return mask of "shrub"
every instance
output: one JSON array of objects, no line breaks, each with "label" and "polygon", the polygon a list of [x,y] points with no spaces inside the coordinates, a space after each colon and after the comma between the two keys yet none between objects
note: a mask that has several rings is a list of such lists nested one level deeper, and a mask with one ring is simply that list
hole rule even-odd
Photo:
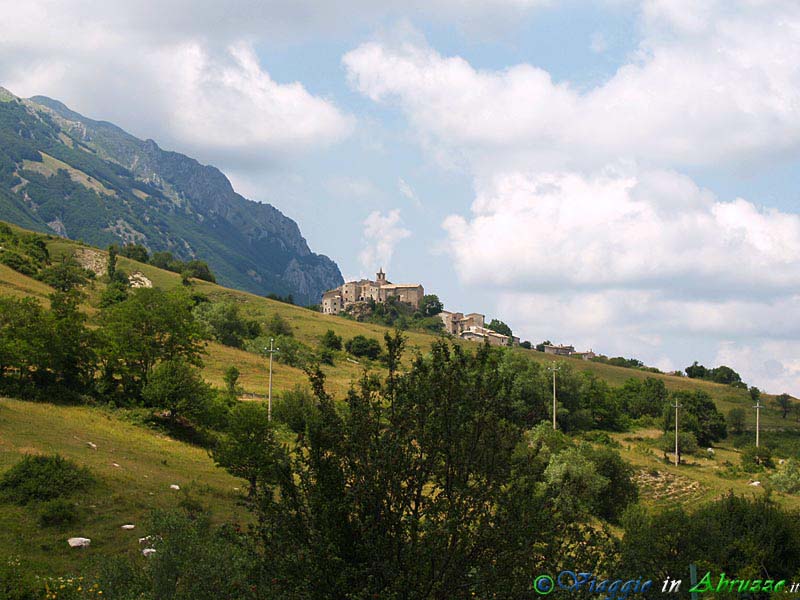
[{"label": "shrub", "polygon": [[42,527],[67,525],[77,522],[79,518],[79,513],[77,508],[74,503],[62,498],[58,498],[44,503],[40,509],[39,518],[39,522]]},{"label": "shrub", "polygon": [[772,453],[770,449],[764,446],[757,447],[753,445],[744,448],[741,455],[741,464],[743,469],[749,472],[759,471],[765,468],[774,468],[774,463],[772,457]]},{"label": "shrub", "polygon": [[316,407],[313,398],[308,390],[298,385],[292,390],[286,392],[278,399],[273,408],[273,414],[276,421],[286,424],[293,432],[298,434],[304,432],[309,419],[316,413]]},{"label": "shrub", "polygon": [[381,346],[377,339],[372,338],[368,338],[362,335],[358,335],[347,341],[345,345],[347,352],[357,357],[365,357],[371,359],[377,359],[381,352]]},{"label": "shrub", "polygon": [[93,482],[93,478],[88,469],[58,455],[46,456],[34,456],[28,455],[6,472],[0,480],[0,494],[4,499],[23,505],[33,501],[45,501],[66,497],[73,493],[86,489]]},{"label": "shrub", "polygon": [[790,494],[796,494],[800,493],[800,462],[794,459],[789,459],[780,470],[771,476],[770,480],[775,489]]},{"label": "shrub", "polygon": [[336,335],[334,331],[329,329],[322,337],[321,342],[322,347],[333,351],[337,350],[341,350],[343,346],[341,336]]},{"label": "shrub", "polygon": [[280,336],[284,336],[288,337],[293,335],[291,326],[279,313],[275,313],[268,322],[266,328],[269,334],[276,337]]}]

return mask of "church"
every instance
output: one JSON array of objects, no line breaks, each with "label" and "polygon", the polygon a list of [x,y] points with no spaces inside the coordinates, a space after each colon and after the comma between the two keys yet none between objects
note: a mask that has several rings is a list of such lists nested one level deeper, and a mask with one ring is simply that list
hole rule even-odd
[{"label": "church", "polygon": [[422,284],[395,284],[388,281],[382,267],[377,274],[374,281],[366,279],[348,282],[323,294],[321,306],[323,314],[338,314],[354,303],[373,301],[380,303],[386,302],[388,298],[393,298],[417,308],[424,295],[424,290]]}]

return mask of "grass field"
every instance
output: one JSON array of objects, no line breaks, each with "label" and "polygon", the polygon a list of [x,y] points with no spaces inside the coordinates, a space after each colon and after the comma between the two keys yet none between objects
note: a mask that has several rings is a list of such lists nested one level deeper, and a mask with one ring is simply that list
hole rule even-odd
[{"label": "grass field", "polygon": [[[4,471],[26,454],[59,454],[89,468],[98,480],[97,485],[76,500],[83,517],[79,524],[62,527],[41,528],[35,507],[0,504],[0,544],[4,555],[19,556],[38,572],[50,574],[67,573],[98,555],[139,552],[138,538],[145,536],[144,521],[153,508],[175,508],[186,497],[212,507],[216,519],[246,519],[246,511],[236,503],[242,497],[236,489],[243,483],[215,466],[206,450],[173,440],[147,428],[126,422],[120,418],[121,414],[98,408],[59,405],[0,399],[0,471]],[[73,536],[88,537],[93,541],[86,551],[68,548],[66,539]],[[121,530],[123,524],[135,524],[136,530]],[[181,487],[180,491],[171,490],[172,483]]]},{"label": "grass field", "polygon": [[[0,472],[6,469],[26,453],[59,453],[89,467],[99,479],[98,485],[79,501],[86,517],[79,527],[64,529],[40,529],[34,510],[4,504],[0,509],[0,542],[9,554],[18,554],[44,573],[64,573],[75,568],[79,563],[105,553],[136,552],[143,530],[126,531],[119,528],[126,523],[140,524],[151,509],[175,507],[188,492],[192,498],[213,507],[217,519],[248,518],[238,501],[241,482],[215,467],[205,450],[173,440],[145,427],[124,420],[125,413],[97,407],[81,407],[0,399]],[[686,457],[686,464],[678,468],[664,462],[662,455],[648,440],[659,435],[657,430],[644,429],[614,435],[626,460],[636,467],[644,501],[660,507],[680,502],[691,507],[732,490],[744,495],[763,494],[764,488],[751,486],[749,477],[724,478],[725,463],[739,464],[738,452],[728,440],[715,448],[715,456]],[[193,281],[193,288],[215,300],[225,299],[237,302],[246,316],[265,322],[277,312],[291,325],[295,338],[314,348],[328,328],[346,339],[360,334],[381,339],[388,328],[331,316],[201,281]],[[732,407],[745,407],[750,430],[756,420],[748,392],[728,386],[568,358],[558,358],[522,348],[513,350],[533,361],[546,364],[558,359],[577,371],[589,371],[613,385],[620,385],[628,378],[658,377],[671,390],[706,390],[725,414]],[[246,393],[266,394],[268,382],[267,360],[262,356],[210,342],[205,359],[204,378],[221,388],[224,371],[233,364],[241,371],[240,383]],[[344,353],[335,354],[335,366],[324,366],[329,391],[340,399],[365,368],[380,370],[380,364],[350,362]],[[33,296],[46,303],[50,287],[0,265],[0,295]],[[140,272],[157,286],[168,289],[181,286],[181,276],[120,257],[118,267],[129,273]],[[800,441],[800,424],[793,418],[783,419],[772,398],[766,397],[767,408],[761,413],[764,436],[776,431],[796,432]],[[307,382],[304,371],[275,362],[273,383],[275,395]],[[437,336],[407,331],[407,361],[415,350],[425,352]],[[103,285],[98,279],[87,286],[86,312],[93,318]],[[65,540],[72,535],[91,537],[93,546],[85,553],[68,549]],[[79,243],[54,237],[48,244],[53,256],[79,248]],[[775,494],[783,505],[800,508],[800,498]],[[179,493],[168,488],[174,482],[183,488]],[[88,441],[97,445],[97,450],[90,449]],[[471,342],[456,342],[472,347]]]}]

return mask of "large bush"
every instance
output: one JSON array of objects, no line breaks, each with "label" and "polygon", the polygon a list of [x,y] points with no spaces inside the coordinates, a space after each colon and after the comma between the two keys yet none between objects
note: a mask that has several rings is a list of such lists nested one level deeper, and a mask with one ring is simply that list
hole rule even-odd
[{"label": "large bush", "polygon": [[79,466],[74,462],[57,455],[48,456],[40,455],[34,456],[30,455],[26,456],[4,474],[0,480],[0,498],[23,505],[35,501],[46,501],[65,497],[89,487],[94,480],[88,469]]},{"label": "large bush", "polygon": [[774,488],[780,491],[791,494],[796,494],[800,493],[800,463],[795,459],[789,459],[778,471],[771,476],[770,480]]},{"label": "large bush", "polygon": [[377,359],[381,352],[381,346],[377,339],[372,338],[368,338],[362,335],[357,335],[346,342],[345,347],[347,351],[354,356],[359,357],[363,357],[371,359]]}]

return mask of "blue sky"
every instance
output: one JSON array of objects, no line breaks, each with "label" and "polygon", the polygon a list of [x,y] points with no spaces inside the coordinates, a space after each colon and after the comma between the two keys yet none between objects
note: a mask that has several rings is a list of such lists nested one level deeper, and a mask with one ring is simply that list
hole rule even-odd
[{"label": "blue sky", "polygon": [[766,391],[800,394],[800,219],[798,212],[800,129],[800,6],[784,0],[505,0],[318,3],[312,0],[221,3],[147,0],[128,6],[91,1],[57,3],[0,1],[7,18],[0,26],[0,84],[20,95],[49,94],[88,116],[113,121],[131,132],[220,167],[247,198],[271,203],[297,221],[313,250],[332,256],[346,276],[368,275],[382,265],[394,281],[420,281],[452,309],[483,312],[506,320],[524,339],[564,342],[612,355],[634,356],[663,369],[681,369],[696,359],[708,365],[729,364]]}]

